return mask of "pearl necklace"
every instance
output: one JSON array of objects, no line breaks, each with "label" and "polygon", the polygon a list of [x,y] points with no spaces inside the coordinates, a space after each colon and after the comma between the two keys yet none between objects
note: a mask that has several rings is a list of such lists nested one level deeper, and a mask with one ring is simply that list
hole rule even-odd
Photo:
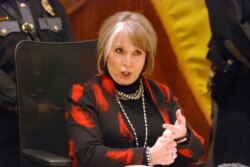
[{"label": "pearl necklace", "polygon": [[126,94],[117,90],[116,90],[118,98],[124,100],[136,100],[140,99],[141,95],[142,97],[142,92],[143,86],[142,81],[140,81],[140,85],[139,88],[135,93],[131,94]]},{"label": "pearl necklace", "polygon": [[[147,144],[148,136],[148,130],[147,115],[145,105],[144,91],[143,86],[140,86],[142,94],[141,92],[142,101],[143,113],[144,118],[145,130],[145,135],[144,146],[142,147],[146,148]],[[139,144],[137,134],[134,127],[129,118],[126,112],[119,99],[120,98],[118,93],[117,91],[116,98],[118,103],[120,107],[122,112],[126,119],[128,123],[131,128],[135,138],[136,146],[139,147]],[[141,79],[141,85],[143,85]]]}]

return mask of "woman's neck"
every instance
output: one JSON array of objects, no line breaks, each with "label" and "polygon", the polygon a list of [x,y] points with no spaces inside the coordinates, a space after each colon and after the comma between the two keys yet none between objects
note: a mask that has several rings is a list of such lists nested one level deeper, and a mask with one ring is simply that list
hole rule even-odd
[{"label": "woman's neck", "polygon": [[141,76],[140,75],[136,81],[128,85],[121,85],[117,83],[114,81],[115,85],[115,88],[119,91],[125,93],[134,93],[139,89]]}]

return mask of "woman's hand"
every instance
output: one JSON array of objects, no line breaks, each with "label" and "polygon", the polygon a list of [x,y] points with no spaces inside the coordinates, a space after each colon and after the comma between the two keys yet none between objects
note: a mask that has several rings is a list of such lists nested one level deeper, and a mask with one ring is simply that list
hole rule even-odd
[{"label": "woman's hand", "polygon": [[179,140],[185,138],[187,135],[186,120],[184,116],[182,114],[180,109],[179,108],[176,112],[176,120],[174,125],[170,124],[163,124],[163,128],[168,129],[173,133],[175,140]]},{"label": "woman's hand", "polygon": [[176,140],[182,139],[186,137],[187,135],[186,121],[185,117],[181,114],[181,110],[179,108],[176,112],[176,120],[174,124],[175,125],[169,124],[163,124],[163,128],[165,128],[165,129],[161,137],[158,138],[154,146],[150,148],[150,153],[152,165],[158,165],[156,164],[164,165],[168,165],[172,164],[177,156],[177,147],[176,149],[177,144]]},{"label": "woman's hand", "polygon": [[162,136],[158,138],[154,146],[150,148],[150,152],[151,160],[152,165],[158,165],[156,164],[167,165],[172,164],[177,156],[177,147],[176,149],[177,144],[175,140],[174,141],[174,136],[172,132],[168,129],[164,131]]}]

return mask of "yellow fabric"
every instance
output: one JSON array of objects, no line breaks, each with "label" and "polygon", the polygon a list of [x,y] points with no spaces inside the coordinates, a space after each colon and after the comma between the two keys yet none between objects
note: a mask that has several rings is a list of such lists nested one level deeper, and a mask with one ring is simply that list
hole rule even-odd
[{"label": "yellow fabric", "polygon": [[210,66],[209,62],[206,58],[206,56],[208,49],[207,45],[209,41],[211,34],[209,24],[209,20],[206,6],[204,0],[151,0],[168,35],[172,46],[176,56],[180,70],[187,81],[196,100],[198,104],[205,116],[209,124],[211,124],[211,99],[207,89],[207,83],[209,75]]}]

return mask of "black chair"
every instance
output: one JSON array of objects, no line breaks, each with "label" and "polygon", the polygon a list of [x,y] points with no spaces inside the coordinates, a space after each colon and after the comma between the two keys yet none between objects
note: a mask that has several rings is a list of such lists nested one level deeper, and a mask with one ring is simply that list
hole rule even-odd
[{"label": "black chair", "polygon": [[83,82],[88,80],[97,72],[96,65],[96,40],[90,40],[92,41],[87,41],[68,43],[55,43],[26,41],[22,41],[17,45],[15,53],[18,103],[20,127],[21,166],[26,167],[32,166],[36,167],[41,166],[70,166],[69,152],[68,137],[65,120],[65,109],[69,89],[73,83]]}]

